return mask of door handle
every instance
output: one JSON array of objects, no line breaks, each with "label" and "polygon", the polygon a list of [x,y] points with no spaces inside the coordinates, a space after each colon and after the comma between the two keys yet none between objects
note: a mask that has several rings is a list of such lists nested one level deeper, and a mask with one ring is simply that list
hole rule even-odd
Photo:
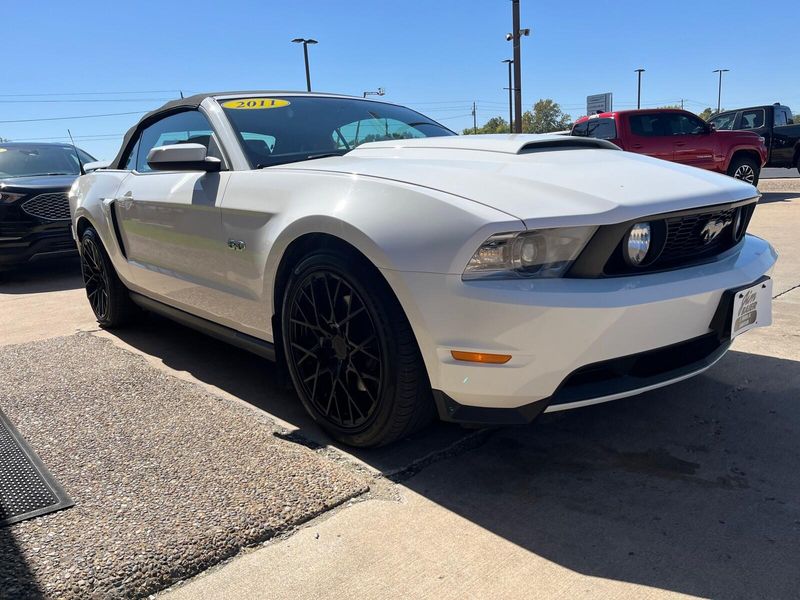
[{"label": "door handle", "polygon": [[122,197],[116,199],[121,206],[126,209],[130,208],[130,207],[134,200],[134,198],[131,191],[127,191]]},{"label": "door handle", "polygon": [[686,143],[684,142],[676,142],[676,147],[682,147],[686,146]]}]

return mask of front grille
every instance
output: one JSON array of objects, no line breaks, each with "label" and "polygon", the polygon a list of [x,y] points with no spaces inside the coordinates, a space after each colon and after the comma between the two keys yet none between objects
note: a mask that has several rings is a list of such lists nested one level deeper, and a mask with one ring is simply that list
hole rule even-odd
[{"label": "front grille", "polygon": [[[696,257],[702,255],[714,255],[733,245],[731,228],[733,227],[734,216],[736,209],[730,208],[725,210],[694,214],[678,217],[665,219],[667,235],[664,247],[658,261],[662,263],[670,263],[690,257]],[[704,230],[710,223],[720,224],[722,228],[713,239],[707,240],[708,235],[704,236]]]},{"label": "front grille", "polygon": [[[608,227],[608,235],[599,237],[599,242],[593,247],[587,246],[588,250],[602,257],[604,252],[607,258],[599,276],[616,276],[652,272],[689,266],[706,262],[734,247],[743,237],[755,208],[756,202],[743,205],[726,205],[713,209],[709,208],[683,212],[672,216],[665,214]],[[643,265],[635,266],[627,264],[624,258],[626,235],[635,222],[650,222],[652,234],[651,249]],[[572,276],[598,276],[590,263],[588,269],[585,265],[589,260],[584,258],[584,264],[571,271]],[[607,253],[613,243],[615,247],[611,254]],[[737,227],[737,235],[734,235],[733,227]]]},{"label": "front grille", "polygon": [[67,192],[55,192],[40,194],[23,203],[21,207],[24,212],[31,216],[48,221],[61,221],[70,219],[70,212]]}]

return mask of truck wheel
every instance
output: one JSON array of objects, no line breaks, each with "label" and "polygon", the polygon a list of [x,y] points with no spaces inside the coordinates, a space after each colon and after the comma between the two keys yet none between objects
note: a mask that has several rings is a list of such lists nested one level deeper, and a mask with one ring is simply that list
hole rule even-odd
[{"label": "truck wheel", "polygon": [[100,326],[104,328],[112,328],[124,325],[131,320],[136,312],[136,307],[130,298],[128,291],[118,277],[109,257],[105,250],[95,229],[89,227],[81,234],[81,264],[83,277],[87,295],[90,305]]},{"label": "truck wheel", "polygon": [[405,437],[429,423],[435,414],[430,385],[416,341],[406,317],[396,299],[371,266],[340,253],[328,250],[315,253],[302,260],[293,270],[283,298],[281,314],[282,343],[286,362],[295,388],[305,408],[318,424],[336,439],[349,445],[363,447],[380,446]]},{"label": "truck wheel", "polygon": [[727,174],[732,177],[742,180],[753,185],[757,185],[760,173],[760,168],[756,161],[748,156],[740,156],[733,159],[728,169]]}]

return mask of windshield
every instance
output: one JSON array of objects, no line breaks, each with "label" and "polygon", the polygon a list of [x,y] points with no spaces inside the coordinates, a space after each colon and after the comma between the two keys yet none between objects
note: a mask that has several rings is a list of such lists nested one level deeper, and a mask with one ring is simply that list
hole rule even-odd
[{"label": "windshield", "polygon": [[[69,146],[47,145],[15,145],[0,145],[0,179],[19,177],[51,175],[79,175],[79,164],[73,147]],[[96,160],[83,151],[78,149],[83,164]]]},{"label": "windshield", "polygon": [[252,166],[258,168],[346,153],[361,144],[374,141],[455,135],[452,131],[414,111],[403,107],[366,100],[319,97],[289,97],[271,96],[267,98],[247,98],[222,101],[221,105],[238,135]]}]

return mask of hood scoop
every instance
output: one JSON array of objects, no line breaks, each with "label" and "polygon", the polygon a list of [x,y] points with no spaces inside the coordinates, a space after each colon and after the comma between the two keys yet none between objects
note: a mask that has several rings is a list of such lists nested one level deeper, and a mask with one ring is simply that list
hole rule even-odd
[{"label": "hood scoop", "polygon": [[601,149],[620,150],[617,146],[605,140],[561,135],[544,134],[540,135],[526,134],[491,134],[485,135],[451,136],[403,139],[366,143],[359,146],[348,154],[349,156],[358,155],[368,155],[371,150],[402,149],[434,149],[494,152],[508,154],[526,154],[549,151],[584,149]]}]

